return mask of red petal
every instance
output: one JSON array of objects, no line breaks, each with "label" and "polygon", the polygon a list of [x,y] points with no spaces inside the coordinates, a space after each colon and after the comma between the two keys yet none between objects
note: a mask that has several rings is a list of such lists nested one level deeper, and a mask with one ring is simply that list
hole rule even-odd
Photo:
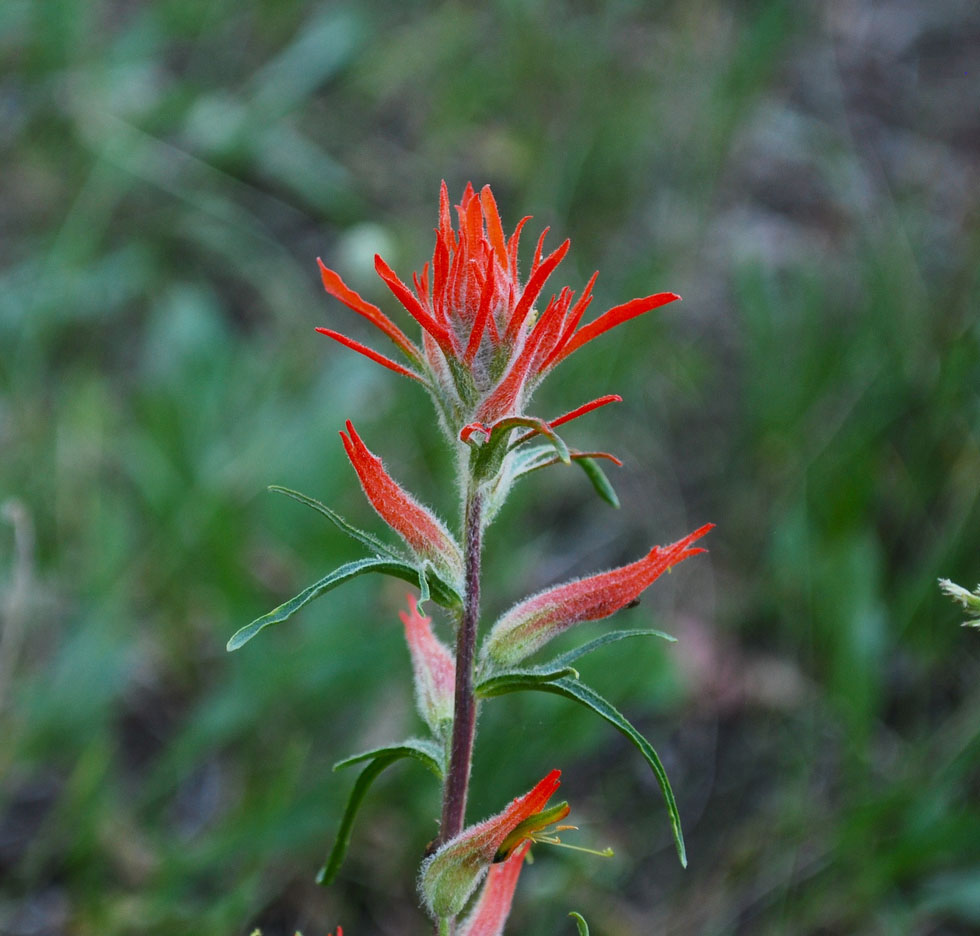
[{"label": "red petal", "polygon": [[470,337],[464,356],[464,360],[467,364],[471,363],[479,348],[490,312],[491,303],[494,292],[494,258],[491,252],[488,258],[486,274],[481,294],[479,306]]},{"label": "red petal", "polygon": [[568,343],[557,357],[555,363],[559,362],[571,354],[580,347],[601,334],[630,319],[681,298],[679,295],[669,292],[665,292],[642,298],[639,298],[612,308],[587,325],[582,327]]},{"label": "red petal", "polygon": [[457,577],[461,574],[462,560],[457,545],[443,524],[430,510],[419,503],[410,495],[388,474],[379,458],[369,451],[348,419],[346,424],[347,434],[340,432],[348,456],[361,482],[363,490],[376,511],[405,541],[419,556],[434,561],[441,569],[448,570]]},{"label": "red petal", "polygon": [[425,383],[424,378],[418,373],[403,366],[374,350],[342,334],[332,330],[316,326],[316,331],[327,336],[356,351],[387,368],[397,373]]},{"label": "red petal", "polygon": [[507,326],[506,336],[513,340],[516,336],[520,328],[538,296],[544,284],[557,265],[562,261],[570,246],[570,241],[566,239],[558,248],[536,267],[529,280]]},{"label": "red petal", "polygon": [[595,399],[576,408],[553,420],[549,421],[549,425],[553,428],[573,420],[585,414],[608,404],[616,402],[622,402],[622,397],[615,394],[611,394]]},{"label": "red petal", "polygon": [[564,326],[562,334],[552,350],[539,369],[542,373],[550,368],[570,339],[578,325],[584,313],[592,301],[592,290],[599,274],[597,270],[590,279],[580,297],[572,308]]},{"label": "red petal", "polygon": [[484,185],[480,196],[483,209],[483,213],[486,223],[488,238],[496,255],[497,262],[506,270],[508,264],[507,249],[497,206],[489,185]]},{"label": "red petal", "polygon": [[492,865],[480,895],[472,910],[458,931],[458,936],[502,936],[504,926],[509,915],[515,890],[526,855],[531,846],[531,841],[524,841],[511,855],[506,861]]},{"label": "red petal", "polygon": [[389,267],[379,255],[375,255],[375,268],[378,273],[405,308],[427,332],[432,335],[446,354],[453,354],[453,334],[433,319],[423,307],[420,301]]},{"label": "red petal", "polygon": [[411,358],[417,361],[420,357],[420,351],[411,341],[378,307],[364,300],[358,293],[347,286],[336,272],[326,267],[318,257],[317,261],[325,290],[350,308],[362,315],[382,331]]}]

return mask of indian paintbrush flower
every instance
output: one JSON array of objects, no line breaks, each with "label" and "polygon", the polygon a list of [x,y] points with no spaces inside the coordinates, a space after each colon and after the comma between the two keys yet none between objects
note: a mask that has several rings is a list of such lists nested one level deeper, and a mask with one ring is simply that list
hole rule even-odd
[{"label": "indian paintbrush flower", "polygon": [[713,524],[706,524],[675,543],[665,547],[655,546],[644,558],[625,566],[549,589],[522,601],[504,614],[489,632],[482,650],[484,665],[494,668],[503,668],[520,662],[567,628],[577,623],[605,618],[631,603],[665,571],[687,558],[706,551],[690,545],[713,528]]},{"label": "indian paintbrush flower", "polygon": [[[514,799],[505,810],[493,817],[466,829],[443,845],[423,863],[420,876],[420,890],[424,901],[434,919],[455,917],[463,908],[470,896],[497,858],[499,851],[513,831],[522,823],[542,813],[548,801],[560,785],[560,770],[553,770],[525,795]],[[532,821],[524,830],[520,840],[510,844],[514,851],[524,842],[532,840],[533,833],[541,828]],[[568,814],[567,803],[557,811],[548,809],[547,826]]]},{"label": "indian paintbrush flower", "polygon": [[399,613],[405,628],[405,635],[412,659],[417,706],[420,714],[436,737],[445,736],[453,718],[455,682],[455,663],[451,652],[432,632],[431,619],[420,614],[415,596],[408,594],[409,611]]},{"label": "indian paintbrush flower", "polygon": [[431,394],[451,438],[472,422],[487,426],[511,416],[521,416],[534,389],[551,370],[586,343],[623,322],[680,298],[672,292],[655,293],[611,308],[586,325],[580,325],[590,302],[598,273],[594,273],[578,297],[566,286],[537,308],[546,282],[569,250],[568,239],[545,256],[544,243],[548,228],[540,235],[527,276],[522,279],[517,265],[521,232],[529,218],[523,218],[507,239],[489,185],[478,193],[468,184],[457,207],[458,229],[453,227],[448,191],[444,182],[440,191],[439,218],[432,260],[412,277],[412,287],[403,282],[380,256],[375,257],[375,269],[397,300],[422,329],[421,345],[411,340],[383,311],[345,284],[339,274],[320,263],[321,278],[326,291],[372,323],[392,342],[406,363],[399,362],[330,328],[316,329],[395,372],[422,383]]},{"label": "indian paintbrush flower", "polygon": [[[560,363],[590,341],[619,324],[680,298],[667,291],[618,304],[583,325],[598,274],[593,274],[578,296],[565,285],[548,297],[544,287],[569,250],[568,240],[546,253],[544,229],[523,276],[517,258],[526,217],[506,237],[490,186],[477,192],[467,184],[453,219],[446,183],[441,184],[435,245],[431,260],[406,284],[379,255],[375,257],[375,271],[421,331],[418,340],[409,336],[380,307],[364,299],[320,261],[321,280],[326,291],[377,328],[394,347],[393,358],[328,327],[316,330],[396,373],[422,384],[434,400],[440,423],[454,449],[463,511],[460,543],[434,513],[402,488],[363,442],[350,421],[341,435],[345,449],[373,508],[412,550],[412,561],[351,526],[329,508],[304,495],[287,492],[314,507],[378,555],[345,564],[239,632],[228,645],[232,649],[349,578],[371,570],[419,582],[420,589],[454,614],[455,653],[437,638],[413,595],[400,615],[412,660],[417,708],[434,736],[372,750],[337,765],[368,762],[354,786],[340,830],[322,873],[323,882],[332,880],[344,857],[354,816],[374,777],[400,757],[414,756],[444,780],[441,833],[419,873],[419,891],[441,934],[501,936],[521,870],[532,843],[560,844],[569,804],[547,805],[560,783],[557,769],[491,819],[464,828],[478,706],[491,695],[544,685],[505,672],[577,622],[603,619],[632,602],[669,567],[705,550],[692,544],[712,528],[710,523],[628,565],[549,589],[517,603],[488,631],[479,656],[479,677],[498,676],[500,693],[480,692],[474,661],[480,614],[482,536],[516,479],[560,462],[580,464],[602,498],[615,506],[619,501],[595,460],[619,460],[607,452],[571,450],[555,429],[622,398],[608,393],[547,421],[526,411],[535,388]],[[669,784],[652,747],[608,703],[564,669],[568,679],[550,684],[612,722],[635,743],[661,782],[681,862],[685,861],[679,814]],[[965,604],[980,600],[954,585],[946,589]],[[458,919],[482,881],[484,886],[463,921]]]}]

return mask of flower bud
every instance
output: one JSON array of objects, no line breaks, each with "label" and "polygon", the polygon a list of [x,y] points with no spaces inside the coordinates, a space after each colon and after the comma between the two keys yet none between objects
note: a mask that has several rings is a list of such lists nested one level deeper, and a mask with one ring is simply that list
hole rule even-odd
[{"label": "flower bud", "polygon": [[412,660],[414,675],[416,702],[420,714],[435,735],[441,737],[445,735],[453,719],[455,684],[455,666],[454,659],[448,648],[432,633],[431,619],[420,614],[415,597],[409,594],[409,612],[400,612],[400,617],[405,627],[405,634]]},{"label": "flower bud", "polygon": [[687,558],[706,551],[689,545],[712,529],[713,524],[707,524],[670,546],[653,548],[644,558],[626,566],[583,579],[573,581],[530,597],[512,608],[491,629],[483,646],[482,657],[494,668],[499,669],[517,664],[567,628],[577,623],[605,618],[632,602],[665,571]]},{"label": "flower bud", "polygon": [[[489,869],[504,842],[515,828],[525,820],[541,812],[559,785],[560,770],[553,770],[525,795],[514,799],[506,809],[497,815],[463,831],[441,847],[422,864],[419,885],[423,900],[434,919],[449,918],[457,916]],[[514,842],[515,850],[520,842]]]}]

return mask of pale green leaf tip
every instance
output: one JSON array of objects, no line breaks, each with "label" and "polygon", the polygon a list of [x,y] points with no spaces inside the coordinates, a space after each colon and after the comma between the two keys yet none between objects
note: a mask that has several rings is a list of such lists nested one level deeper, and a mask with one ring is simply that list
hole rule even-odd
[{"label": "pale green leaf tip", "polygon": [[582,916],[582,915],[573,911],[568,914],[569,917],[574,919],[580,936],[590,936],[588,924]]}]

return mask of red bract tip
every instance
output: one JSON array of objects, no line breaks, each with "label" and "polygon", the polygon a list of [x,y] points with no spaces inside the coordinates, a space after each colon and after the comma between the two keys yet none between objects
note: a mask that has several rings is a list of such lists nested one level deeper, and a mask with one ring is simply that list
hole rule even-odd
[{"label": "red bract tip", "polygon": [[352,349],[387,368],[399,374],[424,383],[424,378],[419,374],[401,365],[384,355],[340,333],[321,327],[316,327],[316,331]]},{"label": "red bract tip", "polygon": [[349,419],[346,423],[347,434],[340,432],[346,452],[359,478],[364,491],[375,510],[405,541],[420,558],[431,561],[449,579],[449,583],[458,586],[462,572],[462,557],[454,539],[439,519],[427,508],[420,504],[393,480],[384,468],[380,459],[368,450]]},{"label": "red bract tip", "polygon": [[449,650],[432,632],[431,619],[420,614],[415,596],[409,594],[408,598],[409,610],[398,613],[405,628],[405,635],[412,660],[415,681],[416,701],[420,714],[436,736],[442,735],[453,717],[455,685],[455,661]]},{"label": "red bract tip", "polygon": [[324,265],[318,257],[317,261],[325,290],[353,310],[366,318],[383,332],[411,359],[415,361],[420,360],[421,354],[419,350],[397,326],[376,306],[364,300],[358,293],[347,286],[338,274]]}]

